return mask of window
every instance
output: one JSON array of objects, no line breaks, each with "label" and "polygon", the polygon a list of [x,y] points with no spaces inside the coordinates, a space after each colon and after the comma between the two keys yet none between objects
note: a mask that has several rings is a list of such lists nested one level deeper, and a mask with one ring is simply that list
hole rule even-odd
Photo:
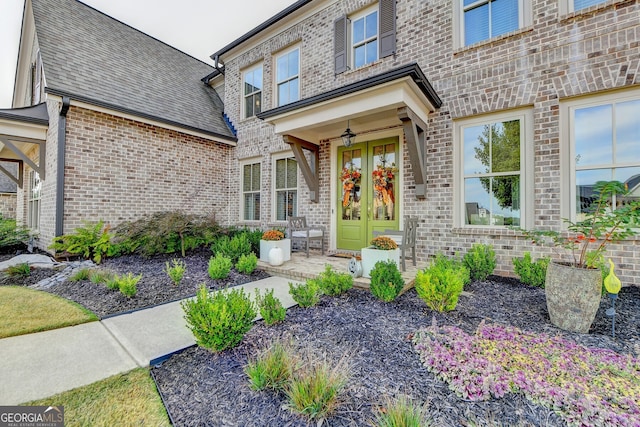
[{"label": "window", "polygon": [[35,230],[39,230],[40,209],[40,205],[42,184],[38,172],[32,170],[29,173],[29,183],[28,206],[28,211],[27,213],[28,217],[27,224],[30,229]]},{"label": "window", "polygon": [[357,68],[373,62],[378,59],[378,11],[375,7],[351,18],[352,49],[353,67]]},{"label": "window", "polygon": [[511,32],[530,24],[532,19],[531,17],[530,2],[525,0],[459,0],[455,3],[458,11],[455,15],[455,23],[459,30],[459,40],[456,40],[456,47],[466,46]]},{"label": "window", "polygon": [[573,10],[576,11],[595,5],[602,3],[603,3],[607,0],[573,0]]},{"label": "window", "polygon": [[[570,150],[569,148],[572,172],[571,195],[570,199],[572,203],[570,217],[575,220],[581,220],[594,201],[593,187],[596,182],[615,180],[625,183],[631,192],[631,198],[640,198],[640,123],[637,119],[640,115],[640,91],[636,90],[626,95],[607,95],[586,101],[582,99],[568,103]],[[612,200],[612,207],[622,204],[626,200]]]},{"label": "window", "polygon": [[243,117],[248,118],[256,115],[261,112],[261,99],[263,83],[263,74],[262,63],[260,65],[245,71],[243,74],[243,85],[244,107],[244,112]]},{"label": "window", "polygon": [[298,46],[277,56],[276,61],[276,77],[278,102],[278,106],[284,105],[298,100],[300,96],[299,80],[300,66],[300,50]]},{"label": "window", "polygon": [[469,119],[456,124],[457,157],[459,190],[456,199],[458,201],[456,223],[462,226],[525,226],[526,207],[531,203],[525,199],[533,194],[533,179],[529,175],[533,168],[528,163],[532,162],[532,120],[531,111],[497,114],[489,118],[479,118]]},{"label": "window", "polygon": [[256,221],[260,220],[260,198],[261,176],[261,167],[260,163],[249,163],[243,165],[242,186],[242,219],[248,221]]},{"label": "window", "polygon": [[275,199],[275,217],[276,221],[285,221],[292,216],[297,216],[297,163],[293,157],[275,158]]}]

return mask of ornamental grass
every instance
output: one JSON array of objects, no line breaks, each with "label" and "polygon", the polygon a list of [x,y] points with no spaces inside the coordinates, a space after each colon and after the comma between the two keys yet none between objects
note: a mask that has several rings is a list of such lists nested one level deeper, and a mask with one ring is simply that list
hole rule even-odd
[{"label": "ornamental grass", "polygon": [[629,355],[621,355],[610,350],[588,348],[562,338],[524,332],[512,327],[489,325],[482,322],[473,336],[456,327],[433,325],[416,333],[414,337],[415,348],[427,369],[449,384],[450,389],[463,398],[476,401],[502,397],[509,392],[522,394],[533,402],[552,409],[571,426],[599,426],[603,425],[640,426],[640,361]]}]

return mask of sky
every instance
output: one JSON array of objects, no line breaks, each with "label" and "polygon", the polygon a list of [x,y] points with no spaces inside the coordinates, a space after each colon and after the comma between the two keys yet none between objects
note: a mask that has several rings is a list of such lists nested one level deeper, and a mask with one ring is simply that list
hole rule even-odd
[{"label": "sky", "polygon": [[[112,0],[83,0],[83,2],[137,29],[212,65],[209,55],[231,42],[296,1],[293,0]],[[12,98],[24,0],[0,0],[0,108],[10,108]]]}]

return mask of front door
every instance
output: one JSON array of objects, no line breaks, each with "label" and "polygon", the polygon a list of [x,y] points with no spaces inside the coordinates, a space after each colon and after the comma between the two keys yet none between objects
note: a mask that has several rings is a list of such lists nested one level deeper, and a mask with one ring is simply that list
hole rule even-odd
[{"label": "front door", "polygon": [[358,250],[369,245],[374,230],[398,229],[399,224],[398,217],[400,196],[398,185],[398,139],[395,137],[355,144],[350,147],[338,147],[338,170],[337,249]]}]

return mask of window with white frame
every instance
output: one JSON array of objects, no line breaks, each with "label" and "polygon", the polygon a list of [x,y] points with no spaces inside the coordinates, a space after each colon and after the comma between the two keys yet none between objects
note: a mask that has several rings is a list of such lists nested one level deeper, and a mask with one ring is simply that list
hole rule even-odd
[{"label": "window with white frame", "polygon": [[280,106],[299,100],[300,96],[300,47],[295,47],[285,51],[276,57],[276,75],[277,97],[277,104]]},{"label": "window with white frame", "polygon": [[29,173],[29,182],[28,205],[28,213],[27,211],[28,218],[27,222],[28,228],[35,230],[39,230],[40,218],[40,207],[42,184],[38,172],[31,170]]},{"label": "window with white frame", "polygon": [[[571,162],[571,198],[570,217],[574,220],[582,220],[595,201],[594,186],[598,181],[618,180],[626,185],[630,192],[629,199],[640,199],[640,120],[640,90],[637,89],[624,94],[618,93],[599,96],[595,98],[579,99],[567,103],[569,121],[569,158]],[[621,198],[610,202],[613,209],[625,203]]]},{"label": "window with white frame", "polygon": [[263,80],[263,70],[262,63],[243,72],[243,96],[244,100],[243,105],[243,117],[246,118],[254,116],[261,112]]},{"label": "window with white frame", "polygon": [[285,221],[292,216],[297,216],[297,202],[298,198],[297,181],[297,163],[294,157],[290,155],[274,158],[275,163],[274,172],[275,170],[274,188],[275,198],[275,221]]},{"label": "window with white frame", "polygon": [[375,7],[366,10],[358,14],[351,17],[351,32],[352,54],[353,68],[357,68],[373,62],[377,60],[379,51],[378,44],[378,9]]},{"label": "window with white frame", "polygon": [[526,198],[531,197],[533,181],[530,172],[533,168],[527,164],[533,156],[532,143],[532,114],[529,110],[492,115],[488,117],[473,118],[457,122],[455,130],[457,143],[456,152],[458,170],[457,175],[458,184],[456,223],[460,226],[525,226],[526,206],[530,205]]},{"label": "window with white frame", "polygon": [[457,0],[455,3],[457,11],[455,15],[455,23],[458,27],[458,39],[456,44],[458,47],[470,45],[517,30],[531,23],[530,1],[526,0]]},{"label": "window with white frame", "polygon": [[248,221],[256,221],[260,220],[260,198],[261,176],[261,164],[257,162],[255,163],[246,163],[242,165],[242,210],[241,219]]}]

